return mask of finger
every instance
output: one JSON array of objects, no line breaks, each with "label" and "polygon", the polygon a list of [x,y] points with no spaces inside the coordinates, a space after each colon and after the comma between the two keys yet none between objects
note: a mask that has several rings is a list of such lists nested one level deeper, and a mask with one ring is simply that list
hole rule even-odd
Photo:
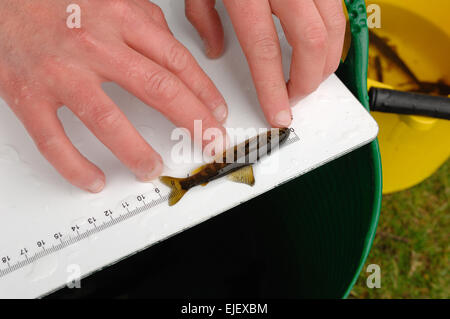
[{"label": "finger", "polygon": [[72,86],[73,88],[62,98],[65,103],[82,121],[104,145],[108,147],[117,158],[134,173],[139,180],[144,181],[149,181],[159,176],[163,168],[162,160],[159,154],[147,143],[112,100],[107,96],[101,88],[99,82],[88,79],[84,81]]},{"label": "finger", "polygon": [[300,1],[292,0],[272,0],[272,8],[274,12],[280,19],[282,24],[288,41],[293,49],[293,53],[290,74],[290,79],[288,83],[289,96],[293,104],[305,96],[315,91],[322,81],[328,49],[328,37],[326,28],[313,0],[304,0]]},{"label": "finger", "polygon": [[328,51],[324,71],[324,79],[336,71],[339,65],[342,54],[346,27],[346,19],[344,13],[342,2],[341,0],[331,0],[325,1],[319,0],[315,0],[316,6],[324,22],[328,35]]},{"label": "finger", "polygon": [[88,191],[94,193],[100,192],[105,186],[105,177],[103,172],[96,166],[85,158],[73,145],[65,133],[61,123],[57,116],[56,109],[46,105],[42,105],[38,107],[33,107],[35,111],[21,118],[26,128],[39,150],[52,166],[67,180],[72,184],[80,188]]},{"label": "finger", "polygon": [[224,32],[220,17],[215,7],[215,0],[185,0],[185,13],[187,18],[195,28],[204,42],[205,47],[205,51],[208,57],[213,58],[217,58],[221,56],[224,50]]},{"label": "finger", "polygon": [[[127,44],[150,59],[167,69],[176,76],[209,108],[219,122],[224,122],[228,114],[227,106],[223,97],[210,79],[204,72],[187,49],[171,35],[159,29],[155,28],[154,24],[145,21],[137,23],[131,21],[123,28],[123,36]],[[143,41],[141,40],[149,34],[153,35],[151,41]]]},{"label": "finger", "polygon": [[265,114],[267,120],[272,126],[279,127],[286,127],[290,125],[292,118],[285,81],[282,68],[282,61],[281,50],[277,33],[273,20],[270,6],[268,0],[249,0],[245,1],[237,0],[228,0],[224,2],[229,13],[240,42],[248,61],[258,95],[259,101]]},{"label": "finger", "polygon": [[[197,141],[206,145],[212,142],[206,138],[204,132],[209,129],[218,129],[222,134],[222,141],[214,141],[222,145],[226,145],[226,133],[224,128],[216,119],[211,112],[185,84],[175,75],[156,63],[141,55],[137,52],[125,46],[118,46],[111,49],[109,54],[112,56],[111,61],[101,72],[105,78],[117,83],[147,104],[155,108],[164,115],[177,126],[188,129]],[[197,133],[196,126],[196,120],[198,125],[201,125],[201,136]]]}]

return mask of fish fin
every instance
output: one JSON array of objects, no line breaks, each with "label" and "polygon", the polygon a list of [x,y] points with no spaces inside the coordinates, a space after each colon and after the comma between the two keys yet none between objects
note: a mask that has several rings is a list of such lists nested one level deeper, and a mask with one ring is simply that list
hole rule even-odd
[{"label": "fish fin", "polygon": [[190,174],[191,176],[196,174],[203,170],[206,166],[207,165],[203,165],[193,170]]},{"label": "fish fin", "polygon": [[[204,169],[207,165],[203,165],[199,167],[198,168],[193,170],[190,174],[190,176],[194,175],[198,173]],[[203,183],[205,184],[201,184],[201,186],[205,186],[209,183]]]},{"label": "fish fin", "polygon": [[162,176],[161,178],[160,176],[160,181],[167,186],[171,188],[171,192],[169,196],[169,206],[172,206],[176,204],[184,195],[188,190],[183,189],[180,183],[181,179],[182,178],[177,178],[166,176]]},{"label": "fish fin", "polygon": [[228,178],[233,181],[239,183],[243,183],[252,186],[255,184],[255,180],[252,166],[246,166],[228,175]]}]

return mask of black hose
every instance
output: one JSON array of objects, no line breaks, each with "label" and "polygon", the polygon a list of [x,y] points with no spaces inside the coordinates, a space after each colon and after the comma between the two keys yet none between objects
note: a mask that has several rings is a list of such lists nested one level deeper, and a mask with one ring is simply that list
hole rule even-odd
[{"label": "black hose", "polygon": [[418,115],[450,120],[450,98],[414,93],[378,88],[371,88],[369,94],[371,111],[375,111],[388,113],[392,113],[414,115]]}]

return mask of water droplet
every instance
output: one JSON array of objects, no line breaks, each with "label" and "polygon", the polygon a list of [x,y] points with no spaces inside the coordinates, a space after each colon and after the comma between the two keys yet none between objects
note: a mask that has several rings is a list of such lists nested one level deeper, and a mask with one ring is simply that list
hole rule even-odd
[{"label": "water droplet", "polygon": [[102,198],[95,198],[90,201],[89,204],[94,207],[99,208],[104,208],[106,205],[105,201],[105,197],[100,197]]},{"label": "water droplet", "polygon": [[88,237],[90,242],[92,243],[98,240],[98,238],[99,238],[97,234],[94,234]]},{"label": "water droplet", "polygon": [[42,183],[40,179],[35,175],[33,174],[29,174],[29,176],[31,179],[34,185],[34,186],[38,187],[42,187]]},{"label": "water droplet", "polygon": [[150,245],[150,243],[154,243],[156,241],[156,237],[154,233],[149,233],[147,236],[147,241]]},{"label": "water droplet", "polygon": [[43,280],[49,277],[54,274],[58,267],[59,263],[57,255],[51,254],[44,258],[40,259],[33,263],[30,272],[26,276],[31,282],[35,282]]},{"label": "water droplet", "polygon": [[323,138],[327,136],[327,131],[325,130],[319,129],[318,131],[317,129],[315,136],[316,134],[316,138]]},{"label": "water droplet", "polygon": [[191,214],[188,218],[188,220],[191,224],[195,221],[195,217],[192,215]]},{"label": "water droplet", "polygon": [[[69,252],[67,256],[67,261],[69,262],[73,262],[77,261],[80,255],[80,250],[76,249],[73,249],[73,251]],[[70,248],[73,248],[79,245],[78,243],[70,245],[73,246]]]},{"label": "water droplet", "polygon": [[0,147],[0,160],[2,160],[13,163],[18,163],[16,162],[21,161],[19,154],[19,153],[13,146],[6,144],[1,146]]}]

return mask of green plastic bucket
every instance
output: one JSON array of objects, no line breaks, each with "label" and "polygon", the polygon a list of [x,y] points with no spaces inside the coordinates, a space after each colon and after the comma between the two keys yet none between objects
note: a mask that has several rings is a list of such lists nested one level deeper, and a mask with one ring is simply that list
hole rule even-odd
[{"label": "green plastic bucket", "polygon": [[[365,262],[373,241],[380,211],[382,181],[381,164],[377,141],[370,144],[199,225],[173,237],[102,271],[84,280],[82,296],[92,296],[176,298],[266,297],[271,298],[344,298],[348,296]],[[364,0],[346,0],[352,35],[352,44],[346,60],[340,67],[338,74],[359,100],[368,108],[367,84],[368,38],[366,11]],[[58,292],[55,296],[73,297],[73,291]]]}]

